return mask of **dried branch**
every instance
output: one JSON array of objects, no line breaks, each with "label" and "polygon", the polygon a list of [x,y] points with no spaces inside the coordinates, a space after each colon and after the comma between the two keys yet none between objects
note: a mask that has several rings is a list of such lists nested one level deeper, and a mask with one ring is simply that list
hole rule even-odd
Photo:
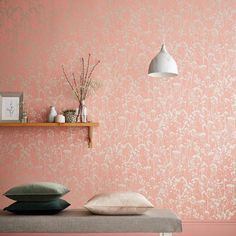
[{"label": "dried branch", "polygon": [[79,97],[80,97],[80,92],[78,88],[78,85],[76,81],[75,75],[76,74],[72,73],[73,81],[74,81],[74,85],[75,87],[74,88],[76,91]]},{"label": "dried branch", "polygon": [[[85,99],[90,93],[90,92],[95,91],[95,89],[99,86],[96,86],[96,82],[93,81],[93,79],[92,75],[96,67],[100,62],[101,61],[98,61],[93,65],[91,71],[90,68],[90,61],[91,55],[89,52],[86,68],[85,70],[85,64],[83,56],[81,59],[81,62],[82,70],[78,80],[73,72],[71,75],[73,77],[70,79],[65,71],[64,67],[62,64],[62,68],[64,76],[69,85],[79,101],[81,101]],[[71,81],[72,79],[72,83]]]},{"label": "dried branch", "polygon": [[77,88],[77,84],[74,73],[72,73],[72,76],[75,88]]},{"label": "dried branch", "polygon": [[84,84],[83,83],[84,77],[84,69],[85,71],[84,64],[84,59],[83,56],[81,60],[82,64],[82,71],[80,77],[80,85]]},{"label": "dried branch", "polygon": [[75,94],[78,99],[79,99],[79,96],[71,83],[66,73],[63,64],[62,67],[65,78],[70,86],[72,90]]},{"label": "dried branch", "polygon": [[98,60],[96,64],[95,64],[90,72],[89,76],[87,77],[90,78],[93,72],[96,67],[100,62],[100,60]]},{"label": "dried branch", "polygon": [[[89,67],[91,54],[89,52],[88,58],[86,71],[85,78],[84,76],[85,81],[84,82],[88,79],[87,78]],[[83,85],[84,85],[84,84],[83,83]]]},{"label": "dried branch", "polygon": [[88,80],[86,84],[84,98],[85,99],[89,88],[91,84],[92,78],[92,74],[97,65],[101,62],[99,60],[93,67],[90,72],[88,78]]}]

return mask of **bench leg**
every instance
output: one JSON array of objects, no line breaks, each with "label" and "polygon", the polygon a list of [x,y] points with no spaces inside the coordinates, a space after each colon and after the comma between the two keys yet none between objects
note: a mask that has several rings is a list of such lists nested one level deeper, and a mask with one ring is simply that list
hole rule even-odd
[{"label": "bench leg", "polygon": [[160,236],[172,236],[172,233],[160,233]]}]

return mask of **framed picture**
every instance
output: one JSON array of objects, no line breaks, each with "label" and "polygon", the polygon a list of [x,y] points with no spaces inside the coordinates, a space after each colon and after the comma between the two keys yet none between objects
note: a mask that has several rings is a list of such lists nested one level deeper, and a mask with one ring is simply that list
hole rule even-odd
[{"label": "framed picture", "polygon": [[6,93],[4,92],[0,92],[0,122],[20,122],[21,120],[23,109],[23,93],[17,92],[16,93],[10,92]]}]

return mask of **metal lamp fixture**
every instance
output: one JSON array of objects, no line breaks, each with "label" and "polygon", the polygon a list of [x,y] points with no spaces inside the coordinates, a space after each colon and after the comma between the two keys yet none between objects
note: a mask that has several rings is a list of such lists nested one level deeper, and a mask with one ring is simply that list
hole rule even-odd
[{"label": "metal lamp fixture", "polygon": [[152,77],[170,77],[177,76],[178,74],[178,70],[177,65],[174,59],[173,58],[167,51],[164,44],[163,44],[160,51],[152,60],[149,66],[148,75]]}]

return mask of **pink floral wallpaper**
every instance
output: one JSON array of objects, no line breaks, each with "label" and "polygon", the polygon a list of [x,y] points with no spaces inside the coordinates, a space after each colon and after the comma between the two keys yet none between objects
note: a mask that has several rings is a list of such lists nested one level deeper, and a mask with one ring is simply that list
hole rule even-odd
[{"label": "pink floral wallpaper", "polygon": [[[80,58],[90,52],[93,58],[102,60],[93,76],[103,85],[98,91],[86,101],[90,119],[99,122],[100,126],[94,129],[94,144],[92,149],[87,148],[87,133],[85,128],[16,128],[0,127],[0,194],[15,185],[33,181],[53,181],[61,183],[69,187],[72,191],[64,197],[72,204],[72,208],[79,208],[95,193],[107,191],[136,191],[145,195],[156,207],[172,209],[185,220],[226,221],[235,220],[236,138],[236,27],[236,2],[232,0],[185,1],[171,0],[87,0],[0,0],[0,91],[23,91],[30,121],[45,121],[50,106],[54,105],[58,111],[68,108],[76,108],[78,104],[62,75],[61,64],[69,71],[79,74]],[[171,79],[155,79],[147,76],[149,62],[159,50],[163,42],[177,62],[179,69],[179,76]],[[4,207],[11,202],[1,195],[0,208]]]}]

